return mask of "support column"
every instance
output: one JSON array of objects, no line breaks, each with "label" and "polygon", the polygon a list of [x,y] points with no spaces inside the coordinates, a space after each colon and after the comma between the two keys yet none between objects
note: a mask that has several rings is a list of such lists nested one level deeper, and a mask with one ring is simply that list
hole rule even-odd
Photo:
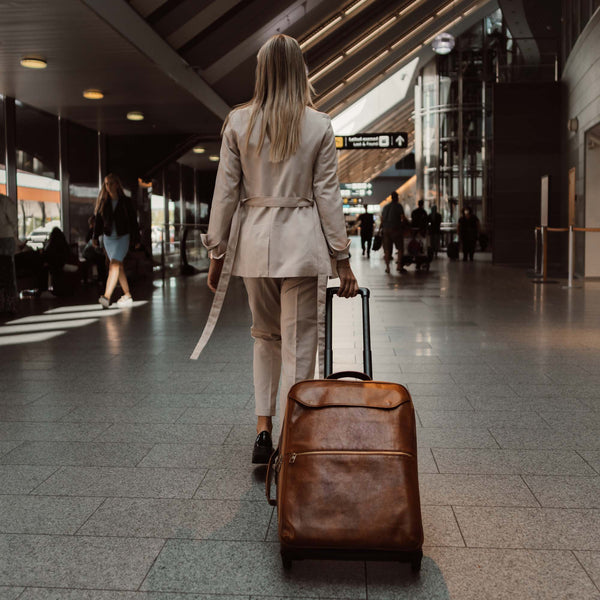
[{"label": "support column", "polygon": [[[12,200],[14,222],[18,224],[18,206],[17,183],[16,146],[16,119],[15,98],[5,97],[4,102],[5,142],[5,155],[4,160],[6,172],[6,195]],[[24,232],[16,232],[18,236],[24,237]]]},{"label": "support column", "polygon": [[68,121],[59,116],[59,169],[60,191],[60,211],[62,228],[66,238],[69,243],[71,242],[70,213],[70,181],[68,165]]}]

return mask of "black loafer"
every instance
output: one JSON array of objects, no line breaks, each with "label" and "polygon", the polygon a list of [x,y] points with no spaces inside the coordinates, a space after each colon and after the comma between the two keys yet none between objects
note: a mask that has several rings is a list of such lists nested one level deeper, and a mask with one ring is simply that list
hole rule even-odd
[{"label": "black loafer", "polygon": [[267,464],[271,455],[274,451],[272,441],[271,434],[266,430],[259,433],[254,444],[252,456],[252,464]]}]

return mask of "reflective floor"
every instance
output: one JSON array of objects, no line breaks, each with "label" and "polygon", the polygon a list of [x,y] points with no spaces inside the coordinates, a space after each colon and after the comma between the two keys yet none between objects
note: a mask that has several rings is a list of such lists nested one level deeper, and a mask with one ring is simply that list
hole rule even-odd
[{"label": "reflective floor", "polygon": [[[173,279],[137,295],[134,308],[100,312],[92,301],[37,301],[34,314],[0,325],[0,600],[87,600],[182,599],[274,597],[361,599],[600,599],[600,281],[567,291],[559,284],[535,285],[521,271],[493,266],[488,262],[462,263],[438,259],[430,273],[385,274],[377,252],[370,261],[355,255],[352,260],[362,285],[371,287],[375,377],[405,383],[412,393],[418,416],[420,477],[425,535],[425,557],[420,578],[414,579],[406,566],[390,563],[299,562],[285,575],[279,561],[275,514],[264,499],[264,469],[249,464],[254,432],[249,315],[242,285],[234,283],[218,330],[198,363],[187,360],[208,313],[210,298],[203,275]],[[335,300],[336,367],[342,368],[361,361],[359,302]]]}]

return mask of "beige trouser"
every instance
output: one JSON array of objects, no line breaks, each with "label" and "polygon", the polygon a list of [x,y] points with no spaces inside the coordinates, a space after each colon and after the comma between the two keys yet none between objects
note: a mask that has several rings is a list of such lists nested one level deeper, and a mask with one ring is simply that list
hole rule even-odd
[{"label": "beige trouser", "polygon": [[280,405],[280,417],[284,414],[288,391],[295,382],[314,377],[318,338],[317,315],[317,305],[318,277],[299,277],[295,278],[244,278],[253,319],[251,333],[254,340],[254,379],[256,416],[272,416],[276,414],[276,400],[280,377],[281,377]]}]

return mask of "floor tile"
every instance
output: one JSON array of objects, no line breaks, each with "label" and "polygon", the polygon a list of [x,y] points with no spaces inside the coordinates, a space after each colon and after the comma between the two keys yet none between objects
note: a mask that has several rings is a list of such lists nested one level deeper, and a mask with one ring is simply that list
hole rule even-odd
[{"label": "floor tile", "polygon": [[600,475],[600,450],[598,451],[580,451],[579,453],[596,472]]},{"label": "floor tile", "polygon": [[26,494],[33,490],[54,473],[58,469],[55,467],[33,466],[25,465],[0,465],[0,490],[5,494]]},{"label": "floor tile", "polygon": [[521,478],[514,475],[479,475],[447,474],[420,474],[421,504],[426,505],[496,506],[539,506],[538,502]]},{"label": "floor tile", "polygon": [[79,422],[90,423],[101,422],[140,423],[173,423],[181,416],[185,409],[182,407],[141,407],[137,406],[129,408],[113,407],[108,406],[88,407],[82,407],[76,408],[62,419],[63,422]]},{"label": "floor tile", "polygon": [[20,595],[23,592],[24,588],[20,587],[10,587],[0,586],[0,600],[16,600]]},{"label": "floor tile", "polygon": [[462,533],[468,547],[520,548],[539,549],[600,550],[600,510],[592,509],[521,508],[509,507],[467,507],[455,506],[454,510]]},{"label": "floor tile", "polygon": [[14,441],[13,442],[9,441],[0,441],[0,457],[9,453],[14,449],[21,445],[22,442]]},{"label": "floor tile", "polygon": [[526,475],[522,477],[542,506],[547,507],[574,508],[595,508],[600,509],[600,476],[590,477],[562,477]]},{"label": "floor tile", "polygon": [[278,544],[265,542],[261,543],[169,540],[142,585],[142,590],[177,591],[195,593],[217,593],[263,595],[275,595],[294,597],[366,598],[364,568],[361,563],[326,561],[300,561],[295,563],[290,574],[285,574],[281,565]]},{"label": "floor tile", "polygon": [[473,410],[473,407],[465,396],[459,397],[445,396],[447,397],[412,395],[413,403],[417,411],[466,411]]},{"label": "floor tile", "polygon": [[225,424],[165,424],[147,423],[143,424],[129,423],[113,423],[105,428],[95,441],[100,442],[127,442],[148,444],[177,443],[209,443],[219,445],[224,443],[231,429],[231,425]]},{"label": "floor tile", "polygon": [[591,467],[574,451],[560,451],[485,449],[444,449],[433,449],[436,462],[441,473],[506,474],[568,475],[596,475]]},{"label": "floor tile", "polygon": [[209,469],[195,494],[194,498],[211,499],[238,500],[246,500],[265,502],[265,486],[266,466],[255,466],[254,468],[238,469]]},{"label": "floor tile", "polygon": [[102,499],[94,498],[76,498],[12,495],[0,496],[0,533],[56,534],[73,534],[98,507],[102,503]]},{"label": "floor tile", "polygon": [[417,442],[419,446],[439,448],[497,448],[498,444],[492,436],[487,430],[477,430],[438,428],[417,428]]},{"label": "floor tile", "polygon": [[31,404],[23,406],[17,406],[13,407],[0,405],[0,421],[7,421],[50,422],[55,421],[59,421],[73,410],[73,406],[64,406],[59,403],[52,404],[46,403],[43,405],[37,404],[35,407]]},{"label": "floor tile", "polygon": [[55,474],[35,490],[35,494],[44,495],[87,496],[161,498],[191,498],[204,477],[205,471],[196,469],[180,469],[92,467],[61,467]]},{"label": "floor tile", "polygon": [[600,589],[600,552],[576,551],[575,555],[591,579],[595,582],[596,586]]},{"label": "floor tile", "polygon": [[33,586],[89,587],[107,589],[136,590],[164,544],[164,540],[145,539],[99,538],[64,536],[0,535],[0,580],[10,585]]},{"label": "floor tile", "polygon": [[469,429],[487,429],[491,427],[536,427],[545,425],[540,416],[534,412],[508,411],[439,411],[417,410],[418,416],[423,427],[443,427]]},{"label": "floor tile", "polygon": [[107,429],[108,424],[98,424],[76,423],[78,424],[54,423],[16,422],[0,422],[0,439],[5,440],[34,441],[89,441],[95,439],[99,434]]},{"label": "floor tile", "polygon": [[107,443],[88,442],[23,442],[16,449],[0,458],[0,464],[56,465],[83,466],[136,466],[153,447],[149,444]]},{"label": "floor tile", "polygon": [[422,515],[425,545],[430,546],[456,546],[463,547],[465,544],[451,507],[447,506],[428,506],[422,505]]},{"label": "floor tile", "polygon": [[18,600],[249,600],[249,596],[236,596],[181,594],[142,592],[127,592],[96,590],[84,590],[80,589],[72,590],[52,588],[35,588],[29,587]]},{"label": "floor tile", "polygon": [[213,424],[234,424],[255,423],[256,419],[255,414],[248,412],[230,408],[220,408],[205,407],[201,408],[191,408],[185,409],[183,413],[178,419],[178,423]]},{"label": "floor tile", "polygon": [[139,463],[139,467],[165,467],[198,468],[206,469],[211,468],[242,468],[250,462],[252,449],[249,443],[243,446],[225,445],[224,446],[191,444],[156,444],[144,459]]},{"label": "floor tile", "polygon": [[78,533],[84,535],[101,536],[175,538],[260,541],[264,539],[273,509],[265,503],[227,500],[153,499],[120,499],[112,498],[107,500]]}]

